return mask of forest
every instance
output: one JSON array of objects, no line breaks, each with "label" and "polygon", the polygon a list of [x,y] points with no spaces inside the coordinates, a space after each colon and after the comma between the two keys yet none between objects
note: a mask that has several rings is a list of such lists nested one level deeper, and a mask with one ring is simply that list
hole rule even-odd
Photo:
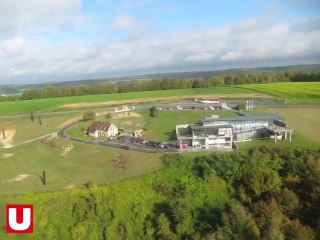
[{"label": "forest", "polygon": [[0,96],[0,101],[21,100],[27,100],[45,98],[71,96],[92,95],[118,93],[134,92],[176,89],[197,88],[213,87],[218,86],[252,84],[266,83],[283,82],[304,82],[319,81],[320,77],[320,71],[287,71],[285,72],[252,72],[236,74],[222,74],[205,78],[201,77],[196,77],[192,79],[178,78],[171,77],[157,78],[149,80],[137,80],[112,83],[108,82],[91,85],[81,85],[74,87],[60,87],[48,86],[44,88],[34,89],[27,89],[23,91],[21,95]]},{"label": "forest", "polygon": [[[115,183],[105,186],[98,186],[93,183],[87,183],[85,187],[61,192],[31,194],[9,197],[13,202],[33,202],[35,210],[35,234],[24,237],[27,239],[188,239],[239,240],[256,239],[302,239],[320,239],[320,150],[281,148],[268,148],[263,146],[258,148],[253,148],[245,152],[215,153],[201,156],[172,154],[163,156],[166,167],[148,175]],[[6,239],[12,239],[12,235],[5,235]]]}]

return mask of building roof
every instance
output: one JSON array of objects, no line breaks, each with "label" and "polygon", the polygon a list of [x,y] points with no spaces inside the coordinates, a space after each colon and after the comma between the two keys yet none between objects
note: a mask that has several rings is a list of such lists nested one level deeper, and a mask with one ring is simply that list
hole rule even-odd
[{"label": "building roof", "polygon": [[89,133],[95,133],[97,131],[102,131],[107,132],[110,127],[112,123],[108,122],[94,121],[93,121],[91,125],[90,125],[88,129]]},{"label": "building roof", "polygon": [[222,124],[220,125],[221,124],[217,125],[204,126],[200,125],[190,125],[190,127],[192,130],[203,129],[211,129],[226,128],[232,128],[232,126],[228,124]]},{"label": "building roof", "polygon": [[263,115],[248,115],[244,116],[226,117],[218,118],[206,117],[205,119],[201,120],[202,122],[211,121],[248,121],[267,120],[275,120],[284,119],[284,117],[278,114],[267,114]]}]

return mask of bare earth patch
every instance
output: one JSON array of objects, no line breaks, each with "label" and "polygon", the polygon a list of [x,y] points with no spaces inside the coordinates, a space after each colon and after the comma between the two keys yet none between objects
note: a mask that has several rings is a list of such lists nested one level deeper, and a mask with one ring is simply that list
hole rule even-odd
[{"label": "bare earth patch", "polygon": [[4,159],[12,157],[14,154],[15,153],[3,153],[5,154],[1,154],[2,158],[4,158]]},{"label": "bare earth patch", "polygon": [[128,126],[132,126],[134,124],[133,121],[127,121],[123,123],[125,124],[124,125]]},{"label": "bare earth patch", "polygon": [[67,185],[67,186],[62,189],[69,190],[75,188],[75,185]]},{"label": "bare earth patch", "polygon": [[[130,112],[130,115],[122,115],[115,117],[112,118],[116,119],[131,118],[131,117],[136,118],[141,118],[142,116],[141,114],[134,112]],[[130,122],[129,120],[128,122]]]},{"label": "bare earth patch", "polygon": [[10,148],[12,147],[11,143],[13,142],[13,138],[16,132],[16,129],[5,129],[5,140],[4,137],[1,129],[0,136],[0,145],[3,145],[4,148]]},{"label": "bare earth patch", "polygon": [[71,144],[70,143],[67,147],[63,147],[63,153],[59,156],[64,156],[68,154],[73,148],[74,150],[74,146]]},{"label": "bare earth patch", "polygon": [[2,130],[1,128],[0,135],[0,141],[7,141],[11,139],[12,139],[16,132],[16,129],[5,129],[5,139],[4,139],[2,131]]},{"label": "bare earth patch", "polygon": [[[58,107],[60,108],[75,108],[92,107],[116,105],[120,105],[138,103],[152,102],[163,101],[173,101],[186,99],[195,98],[208,97],[212,97],[209,95],[197,95],[193,96],[181,96],[167,97],[145,98],[136,99],[120,100],[113,101],[93,102],[85,102],[69,104],[65,104]],[[272,96],[261,93],[249,93],[251,94],[245,93],[247,94],[215,94],[215,97],[224,98],[246,98],[244,99],[253,98],[273,98]]]},{"label": "bare earth patch", "polygon": [[2,183],[8,183],[15,182],[19,182],[31,176],[34,176],[32,175],[25,174],[21,174],[12,179],[2,181]]}]

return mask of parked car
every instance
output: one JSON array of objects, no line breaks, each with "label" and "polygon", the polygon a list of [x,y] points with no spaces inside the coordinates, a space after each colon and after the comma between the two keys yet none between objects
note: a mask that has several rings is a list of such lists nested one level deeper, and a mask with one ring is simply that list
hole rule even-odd
[{"label": "parked car", "polygon": [[160,143],[159,146],[160,148],[164,148],[166,145],[162,143]]},{"label": "parked car", "polygon": [[189,147],[188,144],[182,144],[181,143],[180,148],[188,148]]},{"label": "parked car", "polygon": [[121,148],[127,150],[131,150],[133,148],[127,145],[123,145]]}]

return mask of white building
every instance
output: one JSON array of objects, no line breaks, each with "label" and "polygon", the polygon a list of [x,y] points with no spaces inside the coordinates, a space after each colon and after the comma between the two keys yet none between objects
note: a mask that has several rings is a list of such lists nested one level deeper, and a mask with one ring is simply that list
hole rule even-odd
[{"label": "white building", "polygon": [[94,121],[90,126],[88,129],[88,133],[90,136],[97,137],[105,137],[109,138],[109,137],[118,135],[118,129],[113,123],[109,122]]}]

